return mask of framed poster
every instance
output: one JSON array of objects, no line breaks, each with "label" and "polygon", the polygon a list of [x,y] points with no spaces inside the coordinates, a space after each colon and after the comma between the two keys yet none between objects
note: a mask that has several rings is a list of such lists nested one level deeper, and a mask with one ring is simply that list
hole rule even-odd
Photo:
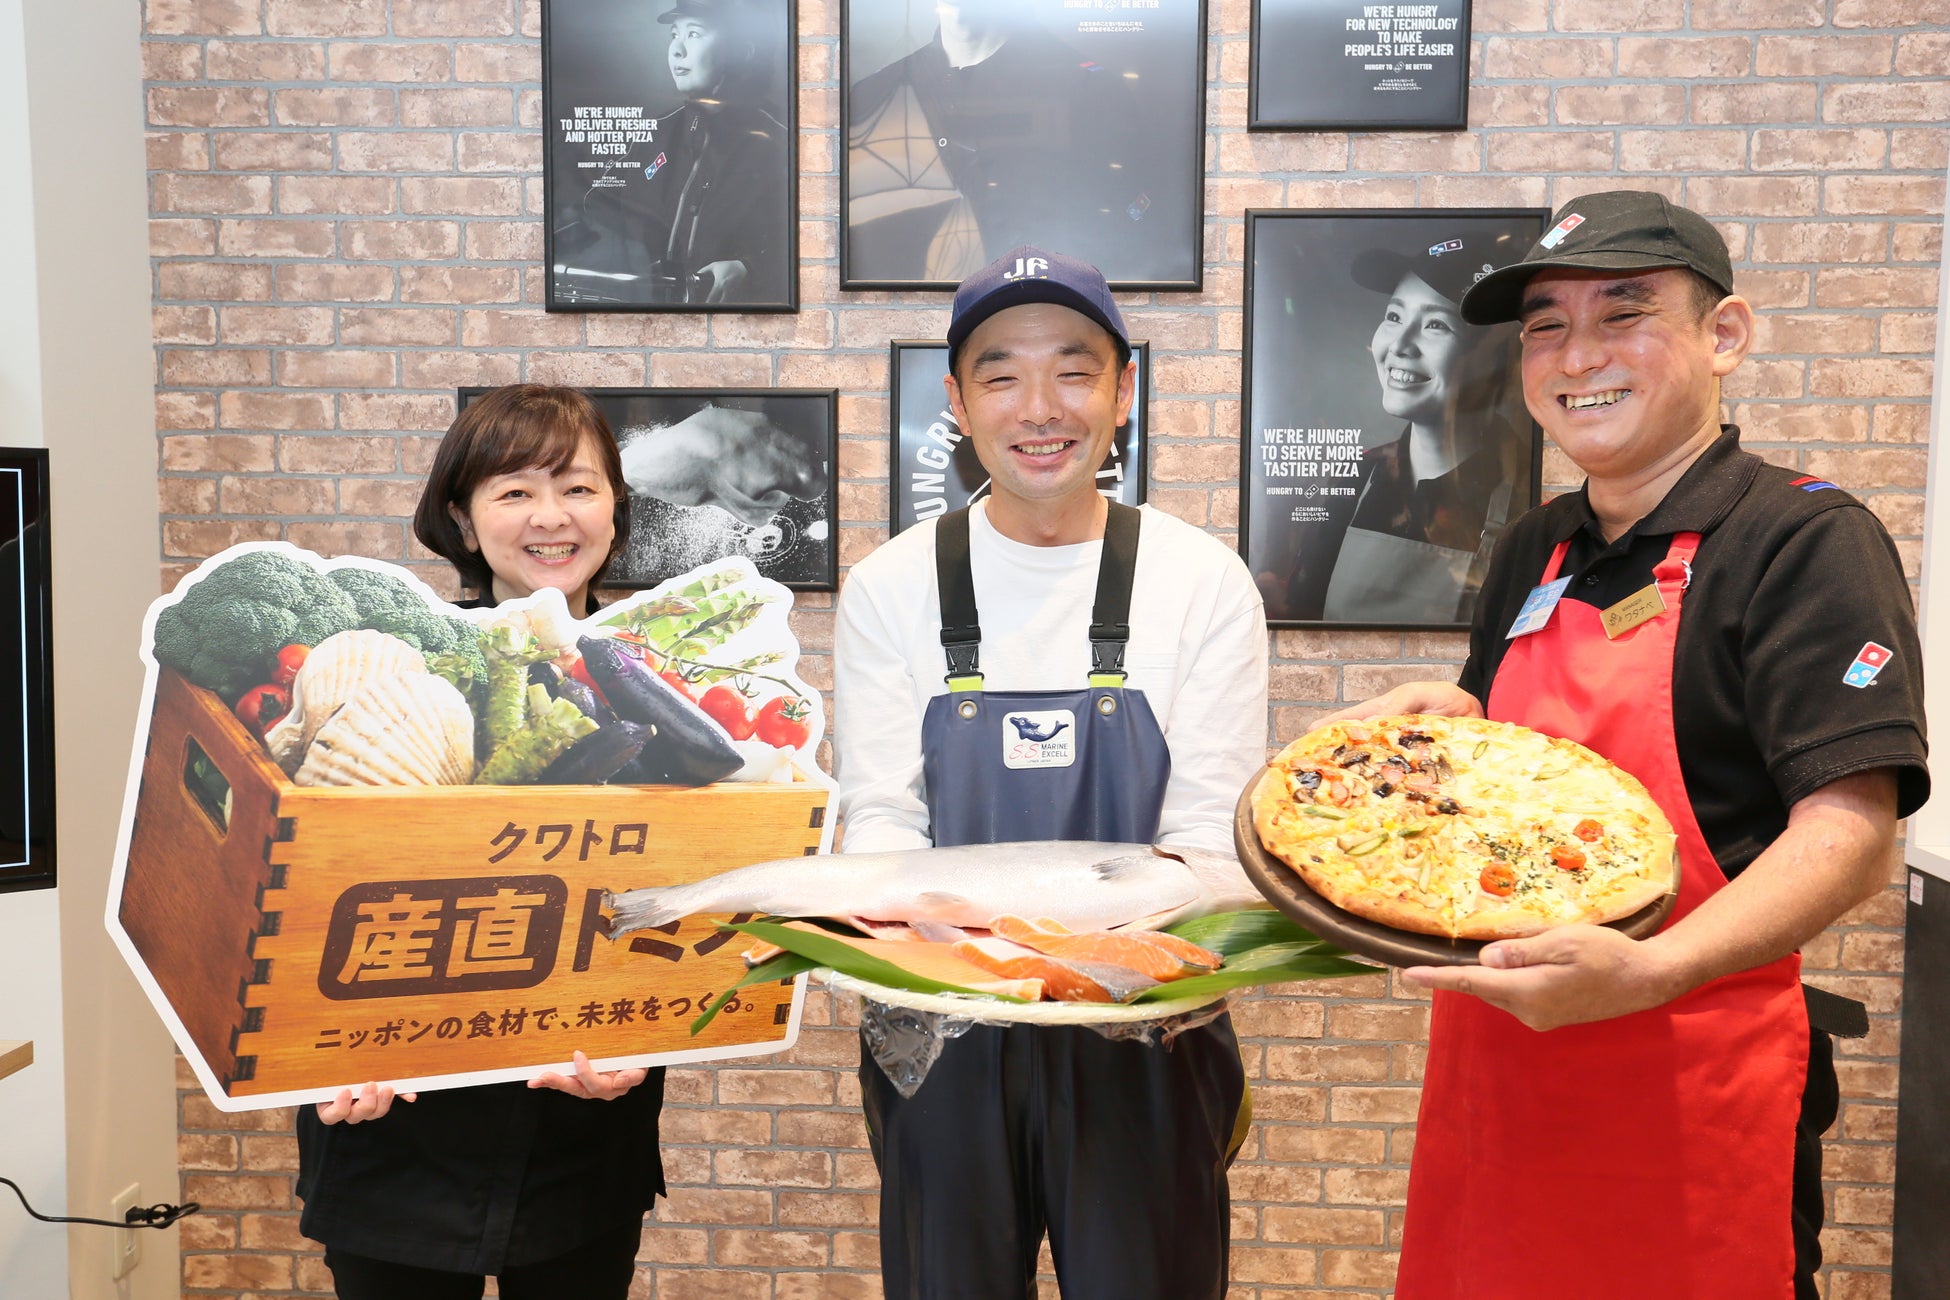
[{"label": "framed poster", "polygon": [[0,892],[55,886],[53,692],[50,598],[51,580],[47,516],[47,450],[40,448],[0,449]]},{"label": "framed poster", "polygon": [[1489,270],[1518,261],[1545,229],[1544,209],[1248,211],[1240,523],[1244,557],[1260,586],[1270,624],[1431,628],[1466,627],[1497,537],[1538,500],[1541,435],[1524,406],[1516,325],[1477,327],[1463,323],[1456,303],[1466,289]]},{"label": "framed poster", "polygon": [[[830,591],[837,587],[837,389],[756,389],[597,388],[584,390],[605,416],[617,440],[631,499],[629,540],[603,578],[604,588],[646,588],[715,560],[739,554],[751,558],[761,576],[798,590]],[[491,389],[469,388],[460,391],[460,407]]]},{"label": "framed poster", "polygon": [[841,0],[841,276],[843,289],[952,288],[965,276],[1018,245],[1031,244],[1092,262],[1115,288],[1195,291],[1201,286],[1205,52],[1205,0],[1009,0]]},{"label": "framed poster", "polygon": [[[891,346],[890,537],[916,523],[968,505],[989,495],[989,478],[949,408],[943,383],[948,371],[948,348],[944,341],[895,340]],[[1129,419],[1116,431],[1106,462],[1097,472],[1099,490],[1112,500],[1135,507],[1146,499],[1148,453],[1146,426],[1149,362],[1148,342],[1133,341],[1132,350],[1137,367],[1135,394]]]},{"label": "framed poster", "polygon": [[555,0],[542,9],[546,306],[549,311],[792,311],[797,306],[796,0]]},{"label": "framed poster", "polygon": [[1364,0],[1253,0],[1248,116],[1249,130],[1462,130],[1466,126],[1472,0],[1431,0],[1425,3],[1369,3]]}]

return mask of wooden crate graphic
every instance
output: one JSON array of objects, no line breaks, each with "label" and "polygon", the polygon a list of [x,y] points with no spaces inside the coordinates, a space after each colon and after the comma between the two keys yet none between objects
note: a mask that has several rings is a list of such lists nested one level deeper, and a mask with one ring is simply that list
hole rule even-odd
[{"label": "wooden crate graphic", "polygon": [[712,1059],[785,1050],[797,1032],[801,982],[746,988],[695,1038],[689,1024],[744,973],[745,940],[705,916],[611,941],[600,908],[604,891],[683,883],[761,860],[817,853],[827,844],[827,787],[816,780],[682,789],[633,786],[498,786],[331,789],[295,786],[215,696],[165,669],[157,682],[119,896],[110,900],[110,925],[218,1107],[235,1110],[320,1098],[372,1078],[429,1087],[529,1076],[580,1049],[600,1063]]}]

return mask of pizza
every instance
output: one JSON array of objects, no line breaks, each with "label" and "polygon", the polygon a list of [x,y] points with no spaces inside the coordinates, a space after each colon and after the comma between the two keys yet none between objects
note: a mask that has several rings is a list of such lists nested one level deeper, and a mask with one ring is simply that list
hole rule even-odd
[{"label": "pizza", "polygon": [[1479,940],[1528,936],[1568,922],[1604,923],[1630,916],[1676,888],[1674,830],[1641,782],[1584,746],[1507,722],[1416,715],[1327,724],[1289,745],[1274,759],[1252,793],[1252,814],[1262,844],[1327,901],[1359,917],[1415,933]]}]

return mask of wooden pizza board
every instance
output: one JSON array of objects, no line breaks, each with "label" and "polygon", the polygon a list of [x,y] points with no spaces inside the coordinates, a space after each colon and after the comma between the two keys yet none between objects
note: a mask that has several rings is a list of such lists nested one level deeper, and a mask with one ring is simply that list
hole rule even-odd
[{"label": "wooden pizza board", "polygon": [[[1310,888],[1292,869],[1263,847],[1254,824],[1251,796],[1269,768],[1262,767],[1246,785],[1235,808],[1235,845],[1241,862],[1250,880],[1277,909],[1321,939],[1335,943],[1354,955],[1396,966],[1479,964],[1484,941],[1454,939],[1405,931],[1360,917],[1335,906]],[[1675,857],[1672,891],[1630,916],[1608,924],[1632,939],[1644,938],[1658,931],[1678,901],[1679,865]]]}]

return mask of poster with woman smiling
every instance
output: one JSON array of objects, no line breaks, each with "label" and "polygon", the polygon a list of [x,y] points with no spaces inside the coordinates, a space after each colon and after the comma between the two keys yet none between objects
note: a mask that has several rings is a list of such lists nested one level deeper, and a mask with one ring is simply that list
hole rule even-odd
[{"label": "poster with woman smiling", "polygon": [[1244,555],[1263,593],[1269,624],[1428,628],[1465,627],[1501,529],[1537,502],[1541,439],[1522,402],[1516,326],[1476,327],[1463,323],[1457,301],[1476,278],[1520,257],[1542,231],[1547,212],[1527,210],[1256,211],[1248,213],[1246,379],[1243,408],[1241,529]]},{"label": "poster with woman smiling", "polygon": [[792,0],[566,0],[545,6],[542,29],[548,310],[790,311],[796,308],[796,169],[793,165],[796,7]]}]

